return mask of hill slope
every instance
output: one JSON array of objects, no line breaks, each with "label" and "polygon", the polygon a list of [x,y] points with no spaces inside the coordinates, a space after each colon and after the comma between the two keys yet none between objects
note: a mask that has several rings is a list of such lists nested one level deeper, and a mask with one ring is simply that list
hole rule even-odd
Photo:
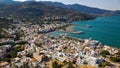
[{"label": "hill slope", "polygon": [[66,17],[72,19],[89,19],[93,17],[90,15],[84,14],[71,9],[68,9],[67,7],[67,9],[59,7],[57,7],[50,5],[37,2],[23,2],[25,3],[14,4],[10,4],[6,5],[8,4],[0,5],[0,11],[1,9],[0,14],[1,15],[10,15],[14,16],[29,17],[42,17],[40,18],[49,16],[51,17],[54,16]]}]

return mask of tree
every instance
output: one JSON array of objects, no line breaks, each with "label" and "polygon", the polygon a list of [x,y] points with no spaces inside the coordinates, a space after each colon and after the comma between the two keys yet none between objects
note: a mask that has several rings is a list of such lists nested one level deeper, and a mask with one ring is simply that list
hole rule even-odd
[{"label": "tree", "polygon": [[22,51],[25,49],[21,46],[18,46],[14,48],[13,51],[10,52],[10,55],[9,53],[5,54],[5,55],[4,59],[0,59],[3,61],[7,61],[10,62],[12,58],[18,57],[17,56],[17,52]]},{"label": "tree", "polygon": [[110,60],[114,62],[120,62],[120,57],[110,57]]},{"label": "tree", "polygon": [[104,61],[105,62],[102,62],[99,66],[104,68],[104,67],[108,65],[108,63]]},{"label": "tree", "polygon": [[62,67],[61,63],[60,66],[55,60],[52,64],[52,68],[62,68]]},{"label": "tree", "polygon": [[68,48],[66,47],[62,48],[65,50]]},{"label": "tree", "polygon": [[105,50],[101,52],[100,55],[103,55],[101,56],[106,57],[106,55],[110,55],[111,54],[107,51]]},{"label": "tree", "polygon": [[68,67],[66,68],[75,68],[69,60],[68,65]]}]

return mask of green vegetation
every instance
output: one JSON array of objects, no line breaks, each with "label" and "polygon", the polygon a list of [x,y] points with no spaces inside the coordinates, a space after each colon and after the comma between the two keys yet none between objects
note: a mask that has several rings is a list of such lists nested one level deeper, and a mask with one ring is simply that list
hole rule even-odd
[{"label": "green vegetation", "polygon": [[1,25],[0,27],[0,38],[10,38],[11,37],[10,34],[3,30],[2,29]]},{"label": "green vegetation", "polygon": [[113,62],[120,62],[120,57],[110,57],[110,60]]},{"label": "green vegetation", "polygon": [[68,67],[66,68],[75,68],[72,63],[72,62],[69,61],[68,63]]},{"label": "green vegetation", "polygon": [[106,57],[106,55],[110,55],[111,54],[107,51],[105,50],[101,52],[100,55],[103,55],[101,56]]},{"label": "green vegetation", "polygon": [[57,63],[57,61],[54,61],[52,64],[52,68],[62,68],[62,65]]},{"label": "green vegetation", "polygon": [[40,47],[41,46],[41,42],[35,42],[35,45]]},{"label": "green vegetation", "polygon": [[19,38],[24,36],[24,34],[22,30],[20,31],[15,33],[16,37],[14,39],[15,41],[19,40],[21,39]]},{"label": "green vegetation", "polygon": [[30,68],[28,64],[29,63],[24,63],[23,66],[19,67],[22,68]]},{"label": "green vegetation", "polygon": [[28,57],[33,58],[33,54],[30,54],[30,53],[25,56]]},{"label": "green vegetation", "polygon": [[11,24],[10,25],[11,21],[5,18],[0,18],[0,29],[3,28],[8,28]]},{"label": "green vegetation", "polygon": [[104,68],[106,66],[108,66],[108,63],[104,61],[105,62],[102,62],[99,66],[99,67],[103,67]]},{"label": "green vegetation", "polygon": [[63,61],[63,62],[66,66],[68,63],[67,61]]},{"label": "green vegetation", "polygon": [[21,46],[18,46],[14,48],[14,50],[7,54],[6,54],[4,59],[0,59],[2,61],[6,61],[10,62],[11,59],[17,57],[17,52],[24,50],[24,48],[21,44]]},{"label": "green vegetation", "polygon": [[66,47],[62,48],[65,50],[68,48]]},{"label": "green vegetation", "polygon": [[10,45],[8,44],[13,45],[15,44],[12,42],[2,42],[4,43],[0,43],[0,46],[5,45]]}]

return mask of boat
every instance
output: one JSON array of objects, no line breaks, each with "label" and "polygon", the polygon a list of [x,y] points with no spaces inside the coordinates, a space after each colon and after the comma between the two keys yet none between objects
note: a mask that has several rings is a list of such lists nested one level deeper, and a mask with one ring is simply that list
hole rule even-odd
[{"label": "boat", "polygon": [[92,26],[87,24],[86,27],[91,28]]},{"label": "boat", "polygon": [[63,34],[60,34],[60,36],[69,36],[65,33],[61,33]]}]

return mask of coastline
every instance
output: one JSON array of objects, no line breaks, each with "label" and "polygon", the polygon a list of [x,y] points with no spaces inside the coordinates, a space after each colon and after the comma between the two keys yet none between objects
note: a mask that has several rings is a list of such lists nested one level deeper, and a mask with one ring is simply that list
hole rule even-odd
[{"label": "coastline", "polygon": [[[99,17],[95,19],[97,20],[90,21],[92,20],[88,21],[83,22],[85,21],[81,21],[81,23],[79,24],[79,20],[77,24],[75,21],[75,24],[78,26],[75,26],[74,30],[76,30],[80,31],[82,29],[85,33],[85,35],[79,35],[80,38],[87,38],[91,37],[92,38],[100,41],[105,44],[115,48],[120,48],[119,44],[120,44],[119,40],[120,42],[120,39],[117,37],[119,37],[118,33],[120,32],[116,29],[120,28],[117,24],[119,24],[118,20],[119,21],[120,20],[118,16],[112,16],[108,17]],[[84,26],[87,24],[92,26],[92,28],[88,28],[90,29],[87,28],[82,27],[84,28],[81,27],[80,29],[78,25],[79,25],[81,26],[80,24],[82,24],[82,26]],[[112,21],[115,23],[110,22]],[[72,23],[73,25],[74,23],[74,22]],[[113,24],[115,25],[112,25]]]},{"label": "coastline", "polygon": [[71,29],[75,26],[73,25],[69,25],[71,26],[68,26],[64,29],[67,31],[73,31],[73,29]]},{"label": "coastline", "polygon": [[[65,28],[66,29],[66,31],[70,31],[70,32],[75,30],[72,29],[75,25],[70,25],[70,26],[68,26]],[[104,46],[107,46],[111,48],[116,48],[116,49],[120,49],[116,47],[113,47],[114,46],[107,45],[103,43],[104,44]],[[76,38],[76,39],[82,39],[82,38]],[[71,37],[71,38],[74,38],[74,37]],[[99,40],[96,40],[96,41],[99,41]],[[83,40],[85,40],[84,38]],[[95,40],[95,39],[94,39]],[[102,43],[102,42],[101,42]]]},{"label": "coastline", "polygon": [[[116,48],[119,49],[120,47],[118,45],[112,44],[109,43],[109,41],[107,41],[107,43],[106,42],[104,42],[104,40],[102,39],[103,41],[99,40],[99,39],[101,39],[101,38],[96,39],[96,37],[95,38],[93,36],[91,36],[87,38],[93,38],[93,39],[97,40],[103,43],[103,44],[105,44],[106,46],[113,47],[113,48]],[[63,34],[64,32],[68,32],[68,33],[71,32],[75,30],[73,28],[75,26],[76,27],[76,25],[75,25],[71,22],[72,24],[65,27],[64,27],[65,29],[62,30],[62,29],[57,31],[63,31]],[[101,18],[104,18],[104,17],[99,17],[95,19],[98,19],[99,22],[99,19],[101,20]],[[84,38],[82,38],[84,36],[82,35],[82,37],[80,35],[81,39],[84,39]],[[86,34],[89,33],[91,34],[90,32],[87,32],[85,30]],[[56,31],[50,33],[53,33],[56,32]],[[116,41],[112,41],[112,42],[116,42]],[[98,19],[98,18],[100,18]],[[94,25],[93,26],[94,27]],[[86,39],[88,39],[86,38]],[[106,18],[106,17],[105,17]],[[107,18],[108,19],[108,18]],[[110,18],[111,19],[111,18]],[[89,20],[88,20],[89,21]],[[91,20],[90,20],[91,21]],[[78,21],[79,22],[79,21]],[[109,21],[108,21],[109,22]],[[79,30],[78,31],[79,31]],[[71,35],[71,34],[70,35]],[[73,35],[72,35],[73,36]],[[96,35],[95,35],[96,36]]]}]

